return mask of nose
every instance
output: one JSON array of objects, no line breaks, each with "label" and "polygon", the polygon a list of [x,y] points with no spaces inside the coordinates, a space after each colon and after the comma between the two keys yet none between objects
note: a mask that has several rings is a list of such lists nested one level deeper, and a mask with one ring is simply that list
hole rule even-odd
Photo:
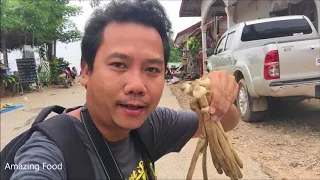
[{"label": "nose", "polygon": [[147,90],[142,78],[141,75],[133,75],[129,78],[128,77],[127,82],[124,88],[124,93],[127,95],[137,95],[141,96],[145,95],[145,94]]}]

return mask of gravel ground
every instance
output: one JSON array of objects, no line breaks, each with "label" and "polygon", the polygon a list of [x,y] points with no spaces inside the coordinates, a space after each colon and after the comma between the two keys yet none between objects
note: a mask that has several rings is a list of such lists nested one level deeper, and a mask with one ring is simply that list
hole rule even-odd
[{"label": "gravel ground", "polygon": [[[312,100],[311,102],[307,101],[291,107],[279,108],[279,112],[270,116],[270,117],[267,121],[258,123],[246,123],[241,121],[237,127],[232,131],[227,133],[235,147],[261,164],[263,170],[274,179],[320,179],[320,108],[320,100]],[[171,91],[177,98],[182,109],[190,109],[189,106],[190,97],[184,95],[178,87],[184,82],[180,82],[170,86]]]}]

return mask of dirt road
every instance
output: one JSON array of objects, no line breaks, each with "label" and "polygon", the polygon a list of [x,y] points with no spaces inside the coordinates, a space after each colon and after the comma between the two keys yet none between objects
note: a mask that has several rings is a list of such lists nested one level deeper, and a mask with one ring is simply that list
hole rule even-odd
[{"label": "dirt road", "polygon": [[[228,133],[233,144],[238,150],[251,157],[262,165],[262,169],[274,179],[320,179],[320,100],[313,100],[311,101],[305,101],[297,105],[293,105],[288,107],[277,107],[278,111],[264,122],[256,123],[248,123],[240,122],[236,129]],[[182,94],[179,88],[179,84],[169,86],[173,93],[177,98],[180,104],[183,109],[189,109],[189,102],[190,98]]]},{"label": "dirt road", "polygon": [[85,91],[80,85],[76,85],[71,88],[67,89],[61,88],[51,88],[53,89],[45,88],[44,87],[43,92],[39,93],[37,92],[14,97],[10,98],[2,98],[1,101],[2,105],[4,103],[23,104],[24,107],[1,115],[1,150],[4,145],[8,143],[11,139],[30,127],[36,115],[40,112],[43,107],[51,105],[58,104],[67,107],[80,105],[85,102]]},{"label": "dirt road", "polygon": [[[69,89],[44,89],[44,92],[40,93],[33,93],[18,97],[1,99],[2,103],[24,104],[23,108],[1,115],[1,149],[14,137],[23,131],[29,128],[35,117],[43,107],[50,105],[57,104],[68,107],[80,105],[85,102],[85,89],[79,85],[77,85]],[[185,179],[197,141],[197,139],[193,139],[184,147],[180,153],[172,153],[164,157],[157,162],[156,163],[156,170],[158,175],[158,179]],[[269,179],[268,175],[261,171],[259,163],[254,161],[244,153],[238,152],[245,165],[243,171],[244,179]],[[159,106],[169,107],[177,110],[182,108],[167,86],[164,90]],[[224,175],[218,175],[210,160],[210,155],[208,158],[208,171],[210,179],[229,179]],[[199,159],[193,179],[202,179],[201,160]]]}]

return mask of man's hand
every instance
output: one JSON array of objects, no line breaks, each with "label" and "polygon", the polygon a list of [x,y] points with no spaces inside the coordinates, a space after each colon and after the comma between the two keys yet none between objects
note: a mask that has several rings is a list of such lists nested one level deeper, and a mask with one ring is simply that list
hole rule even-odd
[{"label": "man's hand", "polygon": [[234,102],[237,97],[239,88],[234,76],[233,75],[229,75],[226,71],[214,71],[209,74],[209,76],[211,83],[211,87],[212,97],[211,101],[210,108],[211,119],[215,121],[219,121],[224,118],[227,113],[228,113]]}]

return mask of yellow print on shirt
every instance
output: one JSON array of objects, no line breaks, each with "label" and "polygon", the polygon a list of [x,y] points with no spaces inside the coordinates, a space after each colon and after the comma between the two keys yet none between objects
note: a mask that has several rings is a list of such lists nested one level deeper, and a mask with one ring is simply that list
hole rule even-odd
[{"label": "yellow print on shirt", "polygon": [[[144,162],[141,160],[138,164],[137,169],[132,172],[128,180],[147,180],[147,176],[144,166]],[[150,165],[152,168],[153,170],[153,167],[151,163]],[[153,171],[152,173],[154,173]]]}]

